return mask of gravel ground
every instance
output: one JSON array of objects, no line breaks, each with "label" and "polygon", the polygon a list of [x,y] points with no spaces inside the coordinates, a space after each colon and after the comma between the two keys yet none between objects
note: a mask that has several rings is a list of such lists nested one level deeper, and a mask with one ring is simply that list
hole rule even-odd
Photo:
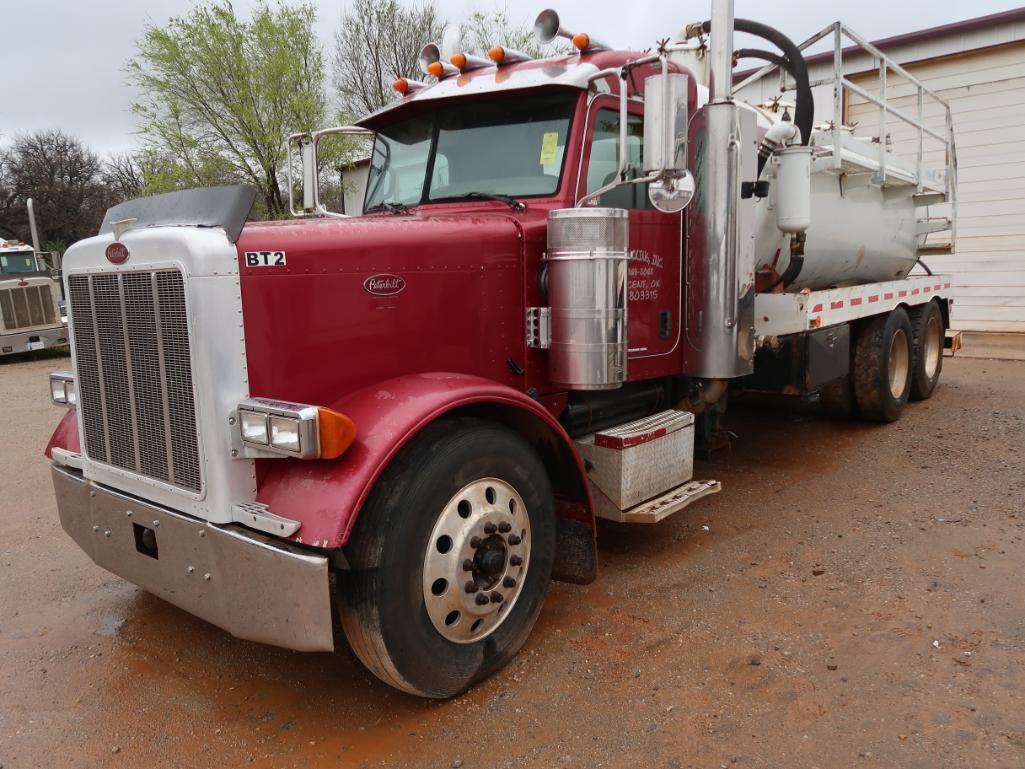
[{"label": "gravel ground", "polygon": [[599,581],[587,587],[555,585],[526,649],[506,670],[460,699],[427,703],[393,691],[373,680],[347,650],[336,655],[295,653],[236,640],[96,567],[60,530],[42,449],[61,412],[47,400],[45,373],[67,365],[63,359],[0,361],[0,767],[438,767],[786,768],[915,767],[928,768],[1025,767],[1025,508],[1022,450],[1025,445],[1025,362],[947,359],[943,384],[932,401],[912,405],[899,423],[885,427],[833,422],[777,404],[736,404],[728,422],[738,438],[733,449],[697,466],[697,477],[722,479],[725,491],[654,527],[601,526]]}]

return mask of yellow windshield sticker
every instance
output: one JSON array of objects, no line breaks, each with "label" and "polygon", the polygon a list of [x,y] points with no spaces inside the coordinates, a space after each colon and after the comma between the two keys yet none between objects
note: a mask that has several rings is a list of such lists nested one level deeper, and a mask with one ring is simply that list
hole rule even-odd
[{"label": "yellow windshield sticker", "polygon": [[547,132],[543,134],[541,146],[540,159],[540,165],[546,165],[555,162],[557,157],[558,144],[559,136],[558,132]]}]

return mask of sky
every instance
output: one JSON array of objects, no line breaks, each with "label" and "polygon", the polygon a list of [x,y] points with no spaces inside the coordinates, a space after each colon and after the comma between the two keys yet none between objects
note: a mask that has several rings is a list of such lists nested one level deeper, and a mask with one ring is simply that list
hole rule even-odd
[{"label": "sky", "polygon": [[[0,17],[3,43],[0,47],[0,144],[7,144],[17,133],[57,127],[79,138],[100,155],[133,149],[138,146],[136,121],[129,108],[135,96],[122,71],[147,23],[162,25],[169,17],[186,13],[196,0],[28,0],[1,0]],[[927,3],[889,0],[791,0],[777,3],[736,0],[736,15],[768,23],[799,42],[840,18],[862,36],[872,40],[1019,7],[1021,0],[931,0]],[[704,1],[628,0],[554,0],[565,26],[575,32],[584,31],[616,48],[647,49],[660,38],[674,35],[685,23],[707,19],[711,3]],[[538,0],[536,4],[498,0],[434,0],[451,22],[467,17],[474,9],[505,10],[511,22],[530,26],[546,0]],[[347,0],[314,0],[319,15],[317,33],[328,55],[332,49],[333,33],[348,6]],[[240,15],[247,15],[257,0],[234,0]]]}]

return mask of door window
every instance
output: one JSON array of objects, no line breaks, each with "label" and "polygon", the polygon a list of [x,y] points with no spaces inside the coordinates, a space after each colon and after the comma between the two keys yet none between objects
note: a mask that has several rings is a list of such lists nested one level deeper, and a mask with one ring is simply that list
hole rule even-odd
[{"label": "door window", "polygon": [[[615,179],[618,166],[619,134],[619,112],[608,108],[599,110],[595,119],[587,178],[587,193],[591,192],[610,183]],[[623,185],[599,197],[599,206],[633,209],[652,209],[648,197],[646,184]],[[627,126],[627,160],[626,175],[629,180],[643,175],[643,118],[639,115],[629,115]]]}]

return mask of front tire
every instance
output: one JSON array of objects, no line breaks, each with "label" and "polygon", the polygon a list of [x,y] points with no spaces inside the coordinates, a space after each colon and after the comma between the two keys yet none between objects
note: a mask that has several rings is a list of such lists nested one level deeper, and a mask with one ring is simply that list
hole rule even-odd
[{"label": "front tire", "polygon": [[376,483],[345,552],[351,568],[340,573],[338,600],[341,625],[355,654],[378,678],[399,689],[422,697],[444,698],[459,694],[503,667],[523,645],[538,616],[551,575],[555,543],[554,499],[545,468],[531,447],[520,435],[498,424],[470,418],[452,418],[430,425],[399,454]]},{"label": "front tire", "polygon": [[859,330],[855,349],[853,378],[854,392],[859,412],[864,419],[880,422],[893,422],[899,418],[909,397],[911,388],[912,350],[912,330],[907,312],[901,307],[888,314],[875,316],[866,320]]}]

